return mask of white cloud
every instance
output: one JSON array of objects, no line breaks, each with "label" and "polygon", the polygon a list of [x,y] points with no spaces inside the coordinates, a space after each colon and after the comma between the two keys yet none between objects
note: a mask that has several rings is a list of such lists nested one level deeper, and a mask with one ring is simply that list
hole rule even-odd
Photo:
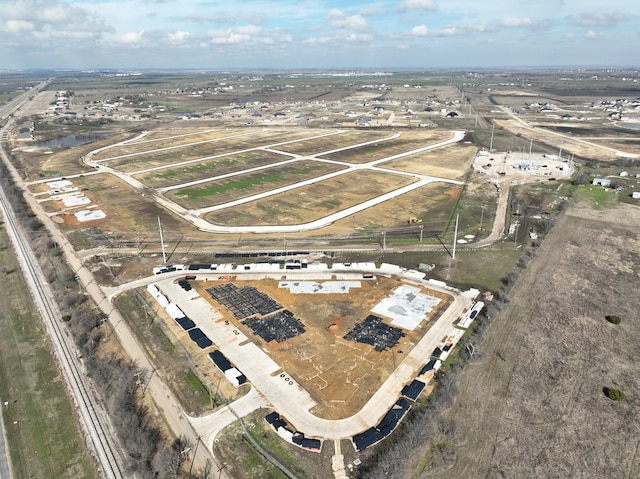
[{"label": "white cloud", "polygon": [[576,25],[587,27],[592,27],[596,26],[605,27],[610,27],[615,26],[619,23],[627,19],[626,15],[619,13],[587,13],[583,12],[576,17],[569,17],[570,22]]},{"label": "white cloud", "polygon": [[417,36],[427,36],[429,33],[428,28],[423,24],[424,25],[419,25],[412,28],[411,33],[412,35]]},{"label": "white cloud", "polygon": [[397,10],[401,12],[405,12],[411,10],[434,11],[438,9],[437,3],[432,0],[404,0],[398,5]]},{"label": "white cloud", "polygon": [[251,38],[250,35],[242,34],[234,32],[230,30],[224,31],[217,30],[215,31],[210,31],[209,34],[210,38],[210,42],[214,44],[235,44],[248,42]]},{"label": "white cloud", "polygon": [[14,33],[29,31],[34,30],[35,26],[33,22],[22,20],[8,20],[0,24],[0,30],[5,32]]},{"label": "white cloud", "polygon": [[373,40],[373,36],[370,34],[365,33],[357,34],[355,33],[351,33],[345,37],[345,41],[349,42],[362,43],[369,42]]},{"label": "white cloud", "polygon": [[531,17],[526,16],[522,17],[508,17],[504,19],[501,23],[502,26],[516,28],[526,28],[530,30],[537,31],[547,30],[551,29],[552,25],[550,21],[546,20],[533,20]]},{"label": "white cloud", "polygon": [[436,35],[445,37],[461,35],[462,33],[462,29],[461,31],[458,27],[452,26],[447,26],[449,27],[444,27],[437,31]]},{"label": "white cloud", "polygon": [[263,37],[261,40],[262,43],[279,45],[293,43],[293,36],[288,33],[279,32],[272,35]]},{"label": "white cloud", "polygon": [[327,15],[327,19],[331,27],[343,29],[364,30],[369,28],[367,21],[362,16],[358,14],[351,16],[346,15],[345,13],[338,9],[334,8],[329,11]]},{"label": "white cloud", "polygon": [[181,44],[186,42],[190,36],[190,32],[178,31],[174,33],[169,33],[167,34],[167,38],[169,43],[177,44]]},{"label": "white cloud", "polygon": [[588,30],[584,35],[584,38],[589,39],[596,39],[602,37],[602,35],[592,30]]},{"label": "white cloud", "polygon": [[320,37],[311,37],[304,40],[303,43],[304,44],[308,45],[313,46],[325,45],[330,43],[333,41],[333,37],[327,36],[324,36]]},{"label": "white cloud", "polygon": [[41,49],[43,41],[51,40],[50,48],[65,48],[69,46],[55,44],[55,40],[73,39],[98,40],[104,33],[114,31],[111,27],[106,26],[103,21],[80,7],[73,6],[62,0],[16,0],[12,1],[0,0],[0,32],[7,34],[1,41],[6,44],[14,44],[12,35],[16,35],[15,39],[26,49],[36,40]]},{"label": "white cloud", "polygon": [[129,32],[115,35],[113,38],[113,41],[118,44],[127,45],[137,45],[141,43],[144,35],[144,30],[139,32]]},{"label": "white cloud", "polygon": [[502,25],[509,27],[529,27],[533,25],[533,20],[529,17],[508,17],[503,20]]},{"label": "white cloud", "polygon": [[245,25],[243,26],[236,27],[232,29],[230,29],[234,32],[243,35],[257,35],[261,33],[262,31],[262,27],[258,25]]}]

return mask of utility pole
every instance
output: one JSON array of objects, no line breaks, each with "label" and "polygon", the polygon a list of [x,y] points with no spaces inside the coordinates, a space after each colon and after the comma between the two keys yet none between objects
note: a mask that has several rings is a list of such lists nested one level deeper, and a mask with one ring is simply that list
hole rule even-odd
[{"label": "utility pole", "polygon": [[383,253],[385,252],[386,244],[386,231],[384,231],[383,233],[382,231],[383,240],[382,249]]},{"label": "utility pole", "polygon": [[482,231],[483,227],[483,217],[484,211],[486,207],[487,206],[482,205],[481,208],[481,212],[480,227],[480,231]]},{"label": "utility pole", "polygon": [[194,451],[191,463],[189,470],[189,476],[191,476],[192,469],[194,464],[197,451],[199,443],[202,437],[198,436]]},{"label": "utility pole", "polygon": [[490,145],[489,151],[492,151],[493,147],[493,143],[494,133],[495,124],[492,124],[491,134]]},{"label": "utility pole", "polygon": [[142,394],[144,395],[150,383],[152,378],[156,371],[156,369],[154,368],[151,373],[143,389]]},{"label": "utility pole", "polygon": [[166,257],[165,248],[163,240],[162,230],[159,215],[158,217],[158,221],[160,238],[162,251],[163,259],[163,263],[166,264]]},{"label": "utility pole", "polygon": [[421,244],[423,240],[423,235],[424,225],[420,225],[420,242],[419,240],[420,244]]},{"label": "utility pole", "polygon": [[452,259],[456,260],[455,259],[456,250],[457,236],[458,228],[459,214],[457,214],[456,219],[454,234],[453,248],[452,255]]},{"label": "utility pole", "polygon": [[561,160],[562,158],[562,152],[564,140],[561,140],[561,142],[558,155]]}]

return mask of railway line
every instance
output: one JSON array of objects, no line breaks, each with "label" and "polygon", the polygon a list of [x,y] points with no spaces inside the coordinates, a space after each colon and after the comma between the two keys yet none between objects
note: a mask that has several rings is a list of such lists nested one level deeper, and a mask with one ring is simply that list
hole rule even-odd
[{"label": "railway line", "polygon": [[[106,479],[122,479],[126,477],[123,457],[119,450],[106,412],[99,401],[87,378],[77,350],[69,333],[61,320],[61,313],[25,234],[18,222],[4,190],[0,187],[0,212],[4,218],[4,224],[22,268],[23,273],[50,339],[54,353],[65,381],[67,389],[75,404],[81,426],[89,449],[98,463],[101,475]],[[3,161],[7,160],[2,150]]]}]

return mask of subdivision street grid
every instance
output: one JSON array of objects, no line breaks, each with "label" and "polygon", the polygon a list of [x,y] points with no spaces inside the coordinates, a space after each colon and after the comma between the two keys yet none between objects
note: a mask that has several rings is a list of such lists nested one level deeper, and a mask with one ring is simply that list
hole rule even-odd
[{"label": "subdivision street grid", "polygon": [[[207,416],[187,418],[208,447],[212,448],[216,436],[227,426],[239,418],[263,407],[272,407],[294,427],[309,437],[334,440],[350,438],[377,424],[398,399],[403,387],[412,381],[429,360],[433,351],[443,345],[443,338],[451,337],[458,329],[453,326],[471,307],[479,292],[473,289],[463,293],[440,282],[423,280],[424,274],[384,264],[379,269],[372,263],[360,263],[351,265],[309,265],[310,270],[264,271],[264,265],[246,265],[234,271],[232,265],[225,265],[224,271],[233,275],[234,281],[242,281],[272,278],[288,282],[319,281],[334,277],[335,281],[351,282],[375,275],[400,277],[406,284],[438,291],[453,298],[453,302],[405,357],[378,390],[374,392],[361,410],[350,417],[336,420],[321,419],[309,411],[317,404],[302,385],[292,378],[284,382],[279,372],[287,373],[270,356],[231,323],[221,320],[222,315],[194,290],[186,291],[176,283],[176,279],[185,275],[185,271],[172,272],[146,278],[106,290],[111,298],[122,292],[154,283],[171,303],[175,304],[214,342],[216,347],[246,376],[253,388],[247,395]],[[195,280],[213,285],[221,283],[221,271],[204,272],[199,269]]]},{"label": "subdivision street grid", "polygon": [[[401,133],[395,133],[385,138],[355,144],[306,156],[294,154],[275,149],[276,147],[293,141],[276,143],[262,147],[238,150],[214,156],[207,157],[129,172],[124,172],[108,166],[109,161],[121,156],[96,160],[96,155],[110,148],[126,145],[137,145],[136,141],[145,137],[144,133],[133,139],[96,150],[84,158],[85,163],[100,172],[108,173],[118,177],[140,193],[149,192],[149,187],[133,176],[144,173],[238,154],[258,150],[273,152],[294,158],[282,162],[278,162],[263,166],[244,169],[236,172],[157,189],[152,193],[153,199],[165,208],[190,222],[202,231],[217,233],[286,233],[306,231],[322,228],[342,219],[396,197],[433,183],[440,182],[461,185],[461,181],[381,168],[379,165],[401,158],[459,142],[464,138],[464,131],[451,131],[449,139],[362,164],[354,164],[333,160],[323,159],[321,156],[357,148],[398,138]],[[369,170],[410,177],[416,181],[402,187],[326,216],[304,224],[251,226],[227,226],[214,224],[202,218],[203,214],[230,208],[249,203],[353,172]],[[286,164],[291,164],[308,160],[339,165],[344,168],[338,171],[221,204],[202,208],[188,209],[167,198],[164,194],[169,191],[277,167]],[[157,152],[164,149],[150,150],[125,156],[133,156]],[[296,142],[315,139],[319,136],[313,136]],[[185,147],[196,143],[188,143],[179,147]],[[339,131],[330,134],[338,134],[343,132]]]}]

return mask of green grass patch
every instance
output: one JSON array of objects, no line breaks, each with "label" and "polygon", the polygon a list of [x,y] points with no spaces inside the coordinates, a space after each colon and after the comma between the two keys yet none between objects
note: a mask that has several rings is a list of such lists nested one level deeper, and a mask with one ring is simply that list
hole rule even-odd
[{"label": "green grass patch", "polygon": [[614,401],[622,401],[626,400],[626,396],[624,392],[621,390],[616,388],[608,387],[603,387],[603,392],[606,397]]},{"label": "green grass patch", "polygon": [[3,332],[0,338],[0,398],[9,404],[3,407],[3,416],[13,468],[13,477],[72,478],[97,478],[97,474],[74,417],[74,409],[66,393],[63,381],[48,346],[45,332],[38,315],[33,308],[29,293],[12,250],[9,245],[4,229],[0,233],[0,261],[4,267],[14,271],[8,274],[3,273],[3,286],[0,291],[3,313],[0,317],[0,326]]},{"label": "green grass patch", "polygon": [[267,174],[257,177],[247,178],[239,180],[226,182],[222,184],[214,185],[204,188],[189,188],[181,190],[178,196],[194,200],[219,194],[223,194],[233,190],[240,190],[263,184],[276,183],[282,181],[291,175],[300,175],[305,174],[318,168],[317,166],[309,166],[301,168],[287,171],[286,173],[275,173]]},{"label": "green grass patch", "polygon": [[194,392],[200,400],[201,406],[205,407],[210,405],[211,400],[209,392],[205,385],[201,381],[195,373],[191,370],[186,371],[184,375],[185,382],[190,385]]},{"label": "green grass patch", "polygon": [[614,191],[610,189],[592,185],[584,185],[576,189],[577,196],[579,200],[587,201],[593,209],[600,210],[616,206],[618,202],[618,197]]},{"label": "green grass patch", "polygon": [[607,321],[613,324],[617,325],[621,323],[622,322],[622,318],[620,316],[614,315],[606,315],[605,318]]}]

